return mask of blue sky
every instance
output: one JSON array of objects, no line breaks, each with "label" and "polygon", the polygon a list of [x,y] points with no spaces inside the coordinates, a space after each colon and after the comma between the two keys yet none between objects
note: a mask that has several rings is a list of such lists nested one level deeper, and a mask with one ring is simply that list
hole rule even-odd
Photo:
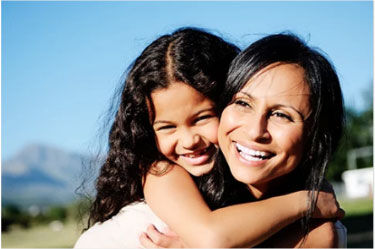
[{"label": "blue sky", "polygon": [[6,160],[29,143],[40,143],[53,145],[69,151],[85,152],[94,140],[99,123],[98,118],[107,108],[114,89],[118,84],[125,69],[148,44],[159,36],[182,26],[202,27],[244,48],[254,41],[265,35],[288,30],[294,32],[307,41],[309,45],[320,48],[334,64],[341,80],[346,105],[362,111],[366,105],[363,96],[365,92],[372,92],[373,68],[373,3],[369,1],[298,2],[294,1],[260,2],[249,1],[233,2],[119,2],[86,1],[82,2],[20,2],[2,1],[2,64],[1,100],[2,122],[1,126],[2,158]]}]

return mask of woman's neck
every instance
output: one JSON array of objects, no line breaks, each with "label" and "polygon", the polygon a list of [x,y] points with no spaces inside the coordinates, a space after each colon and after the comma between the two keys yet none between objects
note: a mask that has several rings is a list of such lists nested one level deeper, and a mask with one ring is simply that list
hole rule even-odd
[{"label": "woman's neck", "polygon": [[248,185],[249,190],[255,199],[262,199],[283,194],[291,191],[291,187],[290,184],[291,180],[291,176],[289,174],[284,176],[276,178],[269,182],[260,184],[252,185]]},{"label": "woman's neck", "polygon": [[261,199],[264,194],[265,193],[258,188],[254,186],[250,185],[248,185],[248,187],[250,191],[250,192],[255,199]]}]

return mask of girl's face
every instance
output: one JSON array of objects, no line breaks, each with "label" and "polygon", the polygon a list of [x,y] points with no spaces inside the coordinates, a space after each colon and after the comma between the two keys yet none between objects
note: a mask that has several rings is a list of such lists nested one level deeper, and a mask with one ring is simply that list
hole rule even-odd
[{"label": "girl's face", "polygon": [[214,164],[214,156],[218,150],[217,131],[219,122],[215,109],[214,103],[195,89],[184,83],[178,82],[171,84],[168,88],[156,90],[150,95],[154,106],[155,116],[153,123],[153,128],[155,132],[158,149],[168,159],[181,166],[194,176],[200,176],[210,171]]},{"label": "girl's face", "polygon": [[263,69],[251,78],[241,90],[234,96],[232,101],[224,110],[222,114],[218,133],[220,147],[228,163],[234,177],[249,186],[255,197],[260,197],[267,189],[271,180],[284,175],[294,170],[300,161],[303,149],[305,122],[310,113],[309,94],[309,88],[304,79],[304,71],[299,65],[275,63]]}]

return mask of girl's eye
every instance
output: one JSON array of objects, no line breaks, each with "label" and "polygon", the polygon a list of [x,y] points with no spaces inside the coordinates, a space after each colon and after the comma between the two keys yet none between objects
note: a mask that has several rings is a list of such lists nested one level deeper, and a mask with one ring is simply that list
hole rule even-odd
[{"label": "girl's eye", "polygon": [[205,120],[216,116],[212,115],[204,115],[202,116],[201,116],[195,119],[195,123],[199,122],[200,121]]},{"label": "girl's eye", "polygon": [[156,128],[156,131],[170,130],[175,128],[175,126],[171,125],[167,125],[163,126]]},{"label": "girl's eye", "polygon": [[286,121],[294,122],[293,118],[290,116],[284,113],[280,112],[277,111],[277,112],[270,113],[272,114],[270,115],[281,120]]}]

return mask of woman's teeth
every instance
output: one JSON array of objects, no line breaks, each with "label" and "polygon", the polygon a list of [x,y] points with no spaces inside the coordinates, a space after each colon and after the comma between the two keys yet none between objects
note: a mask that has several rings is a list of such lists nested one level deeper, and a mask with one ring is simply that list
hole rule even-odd
[{"label": "woman's teeth", "polygon": [[235,143],[237,149],[241,156],[245,159],[251,161],[258,161],[268,159],[272,157],[274,155],[271,153],[263,151],[259,151],[251,149],[237,143]]}]

